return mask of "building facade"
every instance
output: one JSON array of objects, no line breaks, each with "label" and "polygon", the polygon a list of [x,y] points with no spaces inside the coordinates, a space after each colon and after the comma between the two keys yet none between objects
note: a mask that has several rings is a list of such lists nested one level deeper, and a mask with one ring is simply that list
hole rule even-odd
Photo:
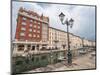
[{"label": "building facade", "polygon": [[[59,29],[54,28],[49,26],[49,17],[44,16],[42,15],[44,14],[40,15],[37,13],[33,11],[27,10],[26,9],[21,7],[18,12],[17,23],[16,29],[15,40],[13,42],[13,54],[16,55],[21,55],[27,53],[25,54],[30,53],[39,53],[40,51],[49,52],[50,54],[50,50],[60,51],[64,50],[63,53],[66,50],[68,50],[67,33],[68,34],[67,32]],[[77,53],[78,50],[76,49],[82,48],[84,46],[95,46],[95,42],[93,41],[89,41],[91,40],[84,39],[79,36],[75,35],[71,33],[69,33],[69,39],[70,49],[75,53]]]},{"label": "building facade", "polygon": [[82,47],[82,39],[78,36],[75,35],[71,33],[69,34],[70,40],[69,38],[70,42],[70,46],[71,50],[77,49]]},{"label": "building facade", "polygon": [[67,44],[67,33],[64,31],[51,27],[49,27],[49,46],[52,48],[58,47],[56,48],[61,49],[65,49],[65,48]]}]

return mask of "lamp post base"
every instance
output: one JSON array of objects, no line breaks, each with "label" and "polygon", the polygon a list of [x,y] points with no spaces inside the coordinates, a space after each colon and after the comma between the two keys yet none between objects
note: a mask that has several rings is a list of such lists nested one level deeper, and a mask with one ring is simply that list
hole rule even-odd
[{"label": "lamp post base", "polygon": [[69,51],[67,55],[68,56],[68,60],[67,60],[69,65],[72,65],[72,53]]}]

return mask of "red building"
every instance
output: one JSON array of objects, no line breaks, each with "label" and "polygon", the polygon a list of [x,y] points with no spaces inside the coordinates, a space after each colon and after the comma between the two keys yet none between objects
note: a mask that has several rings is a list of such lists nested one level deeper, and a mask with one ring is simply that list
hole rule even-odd
[{"label": "red building", "polygon": [[43,30],[41,29],[46,29],[41,27],[45,24],[47,24],[47,27],[45,26],[47,29],[46,33],[47,31],[48,33],[48,28],[49,24],[48,26],[49,20],[49,18],[42,15],[41,16],[35,12],[34,11],[26,10],[25,9],[21,7],[19,10],[18,15],[17,21],[17,25],[16,30],[15,39],[19,41],[27,41],[25,40],[30,41],[38,42],[42,40],[42,37],[47,36],[46,40],[47,38],[48,40],[48,35],[47,34],[43,36],[42,35],[43,31],[42,33]]},{"label": "red building", "polygon": [[48,35],[49,31],[48,33],[49,29],[49,18],[45,16],[42,15],[44,14],[40,15],[37,13],[33,11],[27,10],[21,7],[18,12],[17,23],[15,37],[15,41],[13,41],[14,49],[13,53],[15,53],[14,55],[18,54],[21,55],[26,52],[29,52],[34,53],[34,51],[42,50],[43,49],[47,47],[48,43],[48,37],[49,33]]}]

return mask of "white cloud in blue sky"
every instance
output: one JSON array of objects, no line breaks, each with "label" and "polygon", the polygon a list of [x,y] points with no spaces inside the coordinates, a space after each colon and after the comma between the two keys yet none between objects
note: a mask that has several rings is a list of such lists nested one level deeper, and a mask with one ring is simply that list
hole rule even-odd
[{"label": "white cloud in blue sky", "polygon": [[86,39],[95,40],[95,7],[91,6],[93,7],[87,6],[83,6],[71,5],[67,5],[51,4],[40,3],[24,2],[17,2],[13,1],[12,4],[12,33],[13,31],[12,35],[14,36],[12,36],[14,39],[16,27],[17,23],[16,25],[17,14],[20,7],[24,7],[26,9],[35,11],[39,13],[40,14],[44,13],[43,14],[43,15],[48,16],[49,16],[50,21],[49,25],[52,27],[66,31],[66,26],[61,24],[60,20],[59,19],[58,15],[62,12],[65,14],[68,19],[73,18],[74,20],[74,24],[72,28],[71,27],[70,32],[75,34],[76,35],[86,38]]}]

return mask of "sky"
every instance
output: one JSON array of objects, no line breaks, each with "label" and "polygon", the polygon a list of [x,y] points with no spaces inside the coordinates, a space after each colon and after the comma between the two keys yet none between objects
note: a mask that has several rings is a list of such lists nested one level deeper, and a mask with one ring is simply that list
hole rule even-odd
[{"label": "sky", "polygon": [[18,11],[20,7],[24,7],[25,9],[34,11],[41,15],[42,13],[44,16],[48,16],[49,18],[49,26],[52,27],[62,30],[67,31],[66,29],[66,25],[62,25],[61,21],[60,20],[58,15],[62,12],[66,15],[64,19],[68,19],[68,21],[71,17],[72,18],[74,19],[74,23],[72,28],[69,28],[70,33],[72,33],[76,35],[86,39],[95,41],[95,7],[93,6],[85,6],[75,5],[71,5],[65,4],[67,5],[55,4],[41,3],[25,2],[19,2],[13,1],[12,4],[12,37],[14,40],[15,35],[17,22],[16,22]]}]

